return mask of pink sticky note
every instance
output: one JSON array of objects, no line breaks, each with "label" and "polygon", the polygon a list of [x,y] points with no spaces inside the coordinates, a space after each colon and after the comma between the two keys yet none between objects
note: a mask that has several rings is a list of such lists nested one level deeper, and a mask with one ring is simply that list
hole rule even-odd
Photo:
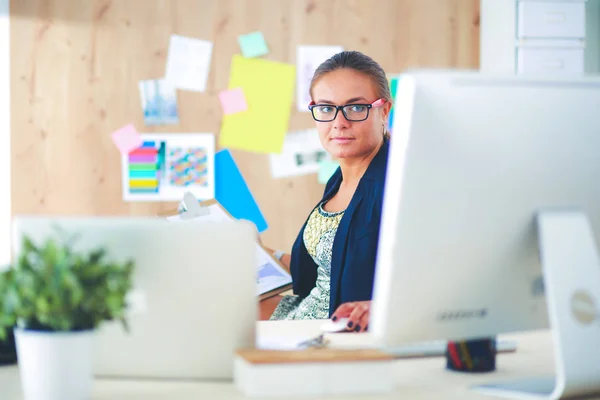
[{"label": "pink sticky note", "polygon": [[224,114],[232,114],[242,112],[247,110],[247,105],[244,93],[242,87],[228,90],[224,90],[219,93],[219,98],[223,108]]},{"label": "pink sticky note", "polygon": [[113,143],[117,146],[122,154],[127,154],[133,150],[141,146],[143,142],[143,140],[135,128],[133,124],[129,124],[114,132],[111,136],[112,136]]}]

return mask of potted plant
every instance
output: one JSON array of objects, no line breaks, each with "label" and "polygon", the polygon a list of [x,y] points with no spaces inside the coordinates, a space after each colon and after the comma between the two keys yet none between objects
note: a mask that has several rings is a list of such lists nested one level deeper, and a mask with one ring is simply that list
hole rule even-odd
[{"label": "potted plant", "polygon": [[26,400],[81,400],[90,397],[93,377],[93,339],[95,330],[103,321],[121,320],[126,330],[126,296],[132,285],[131,277],[135,264],[130,260],[121,263],[110,260],[105,249],[99,248],[88,251],[74,251],[74,238],[65,238],[64,233],[57,238],[49,238],[39,246],[27,237],[23,238],[21,249],[12,265],[0,275],[0,287],[4,287],[0,294],[0,339],[5,338],[12,328],[15,339],[23,393]]},{"label": "potted plant", "polygon": [[[14,335],[12,330],[9,330],[4,336],[0,338],[0,366],[7,365],[16,364],[17,360],[16,349],[14,341]],[[3,310],[3,299],[1,294],[5,292],[6,280],[3,275],[0,271],[0,327],[6,324],[2,322],[2,318],[6,320],[8,324],[12,323],[10,317],[2,314],[1,310]]]}]

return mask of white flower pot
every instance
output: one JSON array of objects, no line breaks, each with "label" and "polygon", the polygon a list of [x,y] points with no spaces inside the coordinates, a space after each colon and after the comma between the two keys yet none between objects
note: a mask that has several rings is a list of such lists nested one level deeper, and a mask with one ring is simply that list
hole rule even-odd
[{"label": "white flower pot", "polygon": [[52,332],[32,331],[14,328],[19,368],[24,400],[83,400],[90,399],[93,379],[93,347],[94,331],[66,332]]}]

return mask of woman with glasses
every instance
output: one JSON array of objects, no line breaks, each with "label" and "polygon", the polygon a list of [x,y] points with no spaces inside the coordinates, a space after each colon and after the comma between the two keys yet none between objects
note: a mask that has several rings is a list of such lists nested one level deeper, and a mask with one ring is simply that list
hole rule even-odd
[{"label": "woman with glasses", "polygon": [[283,296],[270,319],[304,319],[349,318],[347,330],[359,332],[367,328],[374,276],[388,149],[387,119],[392,105],[388,81],[384,70],[370,57],[355,51],[344,51],[333,56],[318,67],[312,79],[310,90],[312,101],[309,108],[315,121],[321,143],[326,151],[341,165],[327,183],[323,198],[310,213],[295,242],[290,255],[274,252],[284,265],[289,266],[293,281],[294,296]]}]

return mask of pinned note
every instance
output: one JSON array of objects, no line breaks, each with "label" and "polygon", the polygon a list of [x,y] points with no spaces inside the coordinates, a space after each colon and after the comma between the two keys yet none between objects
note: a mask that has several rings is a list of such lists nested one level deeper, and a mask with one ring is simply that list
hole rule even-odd
[{"label": "pinned note", "polygon": [[319,163],[318,176],[318,182],[321,184],[326,184],[333,174],[335,173],[339,166],[339,162],[328,160],[324,160]]},{"label": "pinned note", "polygon": [[209,71],[213,46],[212,42],[178,35],[172,35],[170,39],[165,75],[165,79],[174,87],[179,89],[192,91],[205,92]]},{"label": "pinned note", "polygon": [[234,55],[232,60],[229,85],[230,89],[239,87],[243,89],[248,107],[248,112],[225,115],[222,124],[219,144],[221,148],[235,148],[247,151],[263,153],[280,153],[283,145],[283,141],[288,128],[294,92],[295,70],[294,65],[254,58],[245,58],[240,55]]},{"label": "pinned note", "polygon": [[238,41],[242,51],[243,56],[248,58],[259,57],[268,54],[269,50],[262,33],[257,31],[247,34],[239,36]]},{"label": "pinned note", "polygon": [[256,226],[259,232],[265,231],[268,227],[267,223],[236,164],[229,150],[225,149],[216,153],[215,158],[216,191],[215,198],[234,218],[252,221]]},{"label": "pinned note", "polygon": [[122,154],[125,155],[141,146],[143,142],[142,138],[135,128],[133,124],[129,124],[114,132],[111,136],[114,143]]},{"label": "pinned note", "polygon": [[309,90],[311,81],[315,71],[318,66],[329,58],[338,53],[344,50],[342,46],[298,46],[296,57],[297,64],[296,95],[297,110],[301,112],[309,112],[308,106],[311,101]]},{"label": "pinned note", "polygon": [[244,93],[242,87],[232,89],[228,90],[224,90],[219,93],[219,98],[225,115],[233,114],[245,111],[247,110],[247,105]]}]

